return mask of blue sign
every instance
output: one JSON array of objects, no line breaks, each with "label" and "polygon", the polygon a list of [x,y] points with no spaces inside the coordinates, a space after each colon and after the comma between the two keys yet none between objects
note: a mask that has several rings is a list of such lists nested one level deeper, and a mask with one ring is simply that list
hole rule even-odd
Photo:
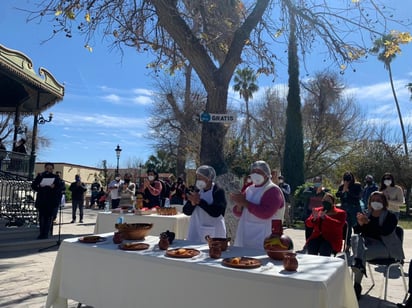
[{"label": "blue sign", "polygon": [[206,112],[202,112],[200,115],[200,121],[203,122],[209,122],[211,118],[211,115],[210,114]]}]

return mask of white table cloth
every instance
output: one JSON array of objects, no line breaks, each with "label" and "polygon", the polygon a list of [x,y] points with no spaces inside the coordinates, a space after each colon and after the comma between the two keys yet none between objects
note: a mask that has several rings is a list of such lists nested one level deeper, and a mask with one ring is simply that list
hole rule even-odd
[{"label": "white table cloth", "polygon": [[222,254],[222,258],[240,256],[247,256],[261,259],[263,267],[249,270],[228,268],[221,265],[222,259],[209,259],[207,245],[196,245],[180,240],[175,241],[171,248],[188,247],[199,249],[202,253],[198,256],[191,259],[180,259],[168,258],[157,247],[158,238],[153,236],[147,237],[145,242],[150,244],[150,249],[141,251],[123,251],[113,244],[111,234],[102,234],[108,237],[107,241],[95,244],[83,244],[74,239],[69,239],[62,242],[57,255],[50,284],[46,307],[67,307],[67,298],[98,308],[111,308],[115,307],[130,308],[140,307],[145,308],[184,308],[188,307],[205,308],[248,308],[252,307],[329,308],[358,308],[348,268],[342,259],[298,254],[299,267],[296,272],[285,272],[281,262],[268,259],[264,251],[232,247]]},{"label": "white table cloth", "polygon": [[[153,223],[153,228],[150,230],[149,235],[159,236],[163,232],[167,230],[171,231],[175,233],[176,239],[185,239],[187,235],[190,218],[190,216],[186,216],[185,214],[179,213],[176,215],[170,216],[153,214],[149,215],[135,215],[130,213],[128,214],[123,214],[126,223]],[[96,234],[98,234],[116,231],[115,226],[120,214],[118,213],[111,213],[99,212],[97,216],[96,221],[94,232]]]}]

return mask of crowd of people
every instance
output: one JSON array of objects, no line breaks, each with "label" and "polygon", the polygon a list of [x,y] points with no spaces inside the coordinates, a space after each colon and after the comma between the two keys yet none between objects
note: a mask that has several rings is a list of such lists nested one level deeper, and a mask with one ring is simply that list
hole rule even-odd
[{"label": "crowd of people", "polygon": [[[402,188],[395,184],[394,176],[390,173],[386,173],[381,177],[380,186],[376,184],[372,175],[368,174],[364,179],[364,187],[349,170],[343,174],[341,183],[334,194],[324,186],[322,176],[315,176],[302,193],[304,201],[303,209],[306,243],[302,252],[314,255],[333,256],[342,251],[344,242],[348,255],[352,251],[351,267],[354,274],[354,290],[358,300],[362,292],[362,277],[366,275],[365,264],[369,260],[390,258],[401,261],[405,258],[400,237],[397,233],[397,228],[401,205],[405,202]],[[149,168],[142,184],[138,185],[131,180],[131,174],[127,173],[122,178],[119,174],[107,186],[106,192],[97,180],[91,186],[92,195],[91,206],[98,205],[101,209],[105,201],[110,201],[112,209],[126,205],[135,205],[135,199],[139,196],[142,200],[142,206],[148,208],[167,206],[171,204],[181,204],[183,213],[190,217],[187,240],[201,242],[205,242],[205,236],[227,238],[225,218],[228,203],[224,189],[216,183],[216,171],[212,166],[203,165],[196,169],[196,180],[194,186],[187,186],[182,175],[176,179],[172,176],[166,179],[160,179],[157,170]],[[237,192],[229,192],[228,196],[233,204],[232,213],[238,220],[234,246],[261,249],[265,238],[270,234],[273,220],[280,220],[287,225],[291,223],[290,199],[291,189],[285,178],[270,168],[267,162],[259,160],[251,164],[250,171],[245,175],[242,188]],[[57,210],[65,193],[65,185],[58,173],[53,174],[53,163],[46,163],[44,172],[37,175],[31,186],[37,193],[35,205],[39,213],[40,233],[38,239],[48,238],[58,211]],[[78,174],[69,187],[72,194],[72,224],[76,221],[77,208],[79,211],[79,222],[83,223],[84,196],[87,189]],[[402,304],[397,307],[412,307],[412,297]]]}]

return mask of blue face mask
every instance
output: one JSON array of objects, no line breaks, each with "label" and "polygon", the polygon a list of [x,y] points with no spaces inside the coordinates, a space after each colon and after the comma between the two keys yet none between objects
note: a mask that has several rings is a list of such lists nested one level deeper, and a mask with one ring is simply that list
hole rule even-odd
[{"label": "blue face mask", "polygon": [[314,183],[314,187],[317,188],[319,188],[321,185],[321,183],[317,182],[318,183]]}]

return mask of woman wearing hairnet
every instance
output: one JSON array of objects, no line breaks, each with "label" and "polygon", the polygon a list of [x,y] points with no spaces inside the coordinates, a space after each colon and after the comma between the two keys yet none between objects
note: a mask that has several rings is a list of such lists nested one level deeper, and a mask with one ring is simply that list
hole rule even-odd
[{"label": "woman wearing hairnet", "polygon": [[233,212],[236,217],[240,217],[237,229],[234,245],[238,246],[261,249],[263,248],[264,239],[271,233],[272,219],[278,219],[283,220],[284,217],[285,203],[282,191],[278,186],[271,181],[271,170],[268,164],[264,161],[256,161],[251,166],[250,176],[252,180],[253,184],[247,188],[244,193],[232,193],[230,196],[235,205]]},{"label": "woman wearing hairnet", "polygon": [[227,204],[224,190],[214,183],[216,173],[213,167],[205,165],[202,165],[196,171],[196,188],[200,191],[193,191],[188,193],[187,196],[188,201],[183,208],[183,213],[191,217],[188,230],[187,240],[198,242],[205,242],[205,236],[226,238],[226,230],[224,216]]}]

